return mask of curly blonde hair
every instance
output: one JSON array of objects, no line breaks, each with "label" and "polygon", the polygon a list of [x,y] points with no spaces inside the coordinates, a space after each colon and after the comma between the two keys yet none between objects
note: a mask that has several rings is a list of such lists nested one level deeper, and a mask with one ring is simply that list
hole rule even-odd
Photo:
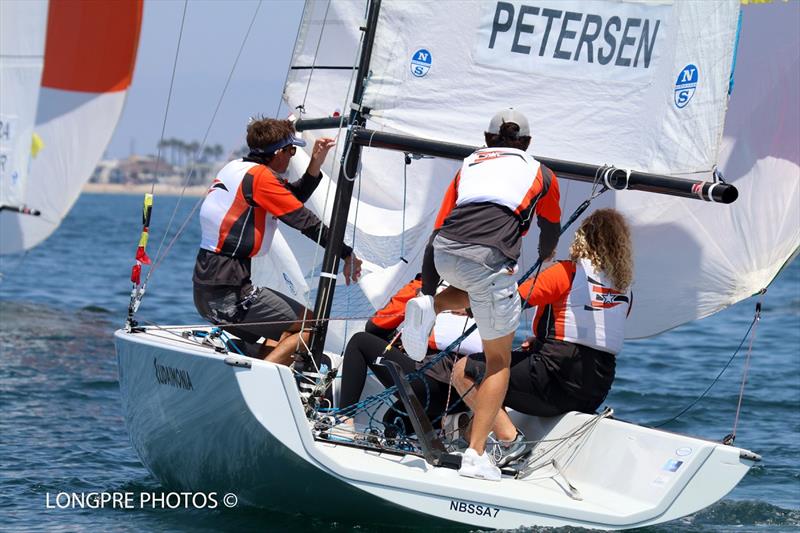
[{"label": "curly blonde hair", "polygon": [[577,230],[569,251],[571,260],[575,261],[581,258],[589,259],[594,267],[607,275],[617,290],[624,292],[630,287],[633,277],[633,260],[631,236],[629,227],[624,217],[617,211],[613,209],[599,209],[585,219]]}]

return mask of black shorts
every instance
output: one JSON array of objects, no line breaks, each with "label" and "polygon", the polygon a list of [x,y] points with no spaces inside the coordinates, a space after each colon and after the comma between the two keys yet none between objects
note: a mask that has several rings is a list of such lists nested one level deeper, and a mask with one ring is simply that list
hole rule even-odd
[{"label": "black shorts", "polygon": [[[267,288],[255,288],[248,290],[243,294],[236,289],[228,287],[219,288],[194,284],[194,301],[199,314],[212,323],[218,325],[226,325],[225,329],[248,343],[256,343],[262,338],[278,340],[284,332],[291,328],[298,320],[302,320],[305,306],[282,294]],[[253,323],[249,325],[228,325],[238,323]]]},{"label": "black shorts", "polygon": [[[590,413],[595,411],[602,403],[607,395],[613,381],[615,364],[614,355],[587,347],[567,342],[549,341],[543,344],[538,344],[532,352],[512,352],[509,383],[503,405],[523,413],[535,416],[556,416],[572,410]],[[485,359],[483,353],[469,356],[464,373],[478,383],[482,381],[485,371]]]}]

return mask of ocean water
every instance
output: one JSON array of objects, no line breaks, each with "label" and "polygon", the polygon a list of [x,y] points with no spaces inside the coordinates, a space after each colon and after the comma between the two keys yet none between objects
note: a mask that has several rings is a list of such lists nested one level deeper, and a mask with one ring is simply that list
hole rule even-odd
[{"label": "ocean water", "polygon": [[[160,485],[141,464],[130,445],[121,410],[112,332],[123,324],[130,293],[129,273],[140,231],[140,197],[84,194],[53,237],[24,256],[0,257],[0,451],[0,531],[214,531],[218,530],[299,531],[378,531],[355,516],[343,523],[322,522],[308,515],[283,514],[241,507],[228,510],[142,509],[48,509],[57,492],[160,492]],[[735,444],[761,454],[764,458],[724,500],[702,512],[672,523],[640,530],[650,532],[786,532],[800,529],[800,261],[787,266],[764,297]],[[751,322],[757,298],[752,298],[712,317],[684,326],[651,340],[628,342],[618,364],[617,378],[608,401],[622,419],[649,425],[668,421],[701,396],[732,356]],[[138,316],[145,322],[199,323],[191,298],[191,271],[200,230],[194,220],[155,272]],[[717,441],[732,432],[747,343],[710,391],[687,412],[664,428]],[[165,228],[177,198],[157,197],[152,227]],[[180,224],[198,199],[183,199],[175,219]],[[154,257],[162,236],[155,230],[148,249]]]}]

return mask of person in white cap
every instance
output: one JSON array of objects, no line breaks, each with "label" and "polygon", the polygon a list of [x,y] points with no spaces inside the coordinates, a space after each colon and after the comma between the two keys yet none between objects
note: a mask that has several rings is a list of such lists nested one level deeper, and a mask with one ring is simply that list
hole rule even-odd
[{"label": "person in white cap", "polygon": [[[325,247],[329,230],[304,204],[319,184],[322,176],[321,167],[334,142],[331,138],[316,139],[306,173],[292,184],[278,175],[286,171],[297,146],[305,146],[306,142],[296,136],[292,121],[263,118],[251,121],[247,129],[247,142],[250,152],[246,157],[232,161],[221,169],[212,183],[200,210],[202,236],[193,276],[195,306],[202,317],[240,337],[247,355],[286,365],[290,364],[301,334],[308,341],[309,331],[300,331],[303,318],[311,318],[311,313],[302,304],[276,291],[254,287],[251,280],[251,257],[268,252],[279,219]],[[361,262],[349,247],[344,244],[341,255],[344,262],[344,275],[347,283],[359,280]]]},{"label": "person in white cap", "polygon": [[[486,145],[466,158],[446,193],[424,258],[422,295],[408,301],[402,336],[403,345],[411,358],[419,360],[424,357],[428,336],[439,311],[470,307],[482,339],[486,362],[485,371],[480,388],[470,392],[474,413],[469,448],[465,451],[460,472],[464,476],[500,481],[501,473],[485,452],[485,444],[508,387],[512,342],[521,316],[521,303],[516,286],[517,261],[520,254],[521,238],[527,233],[535,213],[540,230],[538,255],[544,260],[551,258],[558,242],[561,215],[558,182],[553,172],[526,153],[531,140],[529,123],[522,113],[514,109],[505,109],[494,115],[485,134]],[[511,441],[502,443],[504,465],[529,451],[523,434],[519,432]],[[432,297],[440,275],[451,287]]]}]

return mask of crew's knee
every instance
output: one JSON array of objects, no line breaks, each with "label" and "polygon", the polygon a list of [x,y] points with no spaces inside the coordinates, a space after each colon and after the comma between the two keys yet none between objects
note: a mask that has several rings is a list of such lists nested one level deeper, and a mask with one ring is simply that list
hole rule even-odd
[{"label": "crew's knee", "polygon": [[453,366],[452,374],[453,384],[458,391],[462,392],[468,388],[472,383],[470,379],[466,375],[466,364],[468,358],[464,357],[456,362]]}]

